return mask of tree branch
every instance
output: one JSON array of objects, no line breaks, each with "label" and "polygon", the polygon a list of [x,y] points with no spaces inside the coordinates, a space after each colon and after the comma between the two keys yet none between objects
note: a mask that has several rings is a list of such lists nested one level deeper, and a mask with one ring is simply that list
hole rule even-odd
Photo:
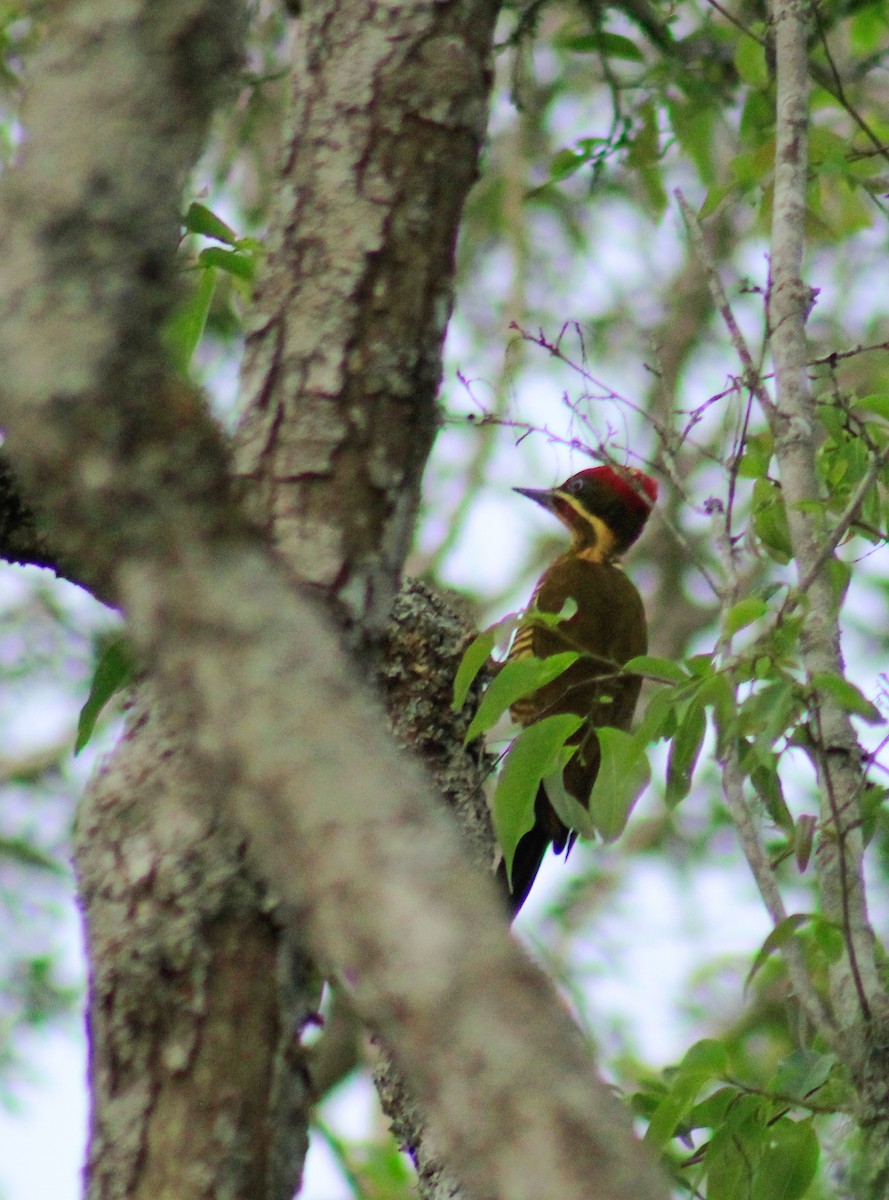
[{"label": "tree branch", "polygon": [[[773,870],[743,794],[744,776],[738,760],[737,748],[733,743],[728,749],[723,767],[723,792],[729,812],[737,830],[741,846],[762,899],[775,927],[779,926],[788,916]],[[823,1035],[829,1046],[836,1042],[836,1023],[823,999],[814,988],[809,970],[800,946],[790,938],[781,947],[794,991],[806,1014],[816,1030]]]},{"label": "tree branch", "polygon": [[0,558],[15,565],[24,566],[36,566],[51,570],[59,577],[83,586],[90,571],[80,572],[70,565],[62,563],[55,549],[36,519],[31,507],[23,498],[18,481],[5,455],[0,452]]},{"label": "tree branch", "polygon": [[755,395],[764,411],[768,411],[773,404],[763,384],[761,373],[755,362],[744,337],[736,321],[712,256],[709,250],[697,217],[679,188],[674,193],[680,208],[697,256],[705,270],[712,297],[729,333],[735,351],[744,368],[744,382],[751,394]]},{"label": "tree branch", "polygon": [[[820,675],[840,676],[845,672],[840,647],[838,599],[827,568],[834,554],[823,552],[831,537],[820,497],[815,458],[817,420],[808,381],[805,324],[812,297],[801,276],[805,232],[809,74],[807,47],[809,7],[800,0],[775,0],[773,9],[776,41],[776,158],[769,313],[776,386],[776,404],[766,411],[773,435],[798,580],[806,585],[808,608],[802,647],[803,660],[809,680]],[[827,692],[818,700],[820,727],[824,739],[818,764],[823,798],[821,829],[833,829],[832,796],[844,824],[833,833],[821,835],[816,861],[827,915],[842,923],[847,916],[847,933],[860,976],[859,983],[872,1007],[886,1007],[874,960],[874,942],[867,915],[863,880],[859,804],[863,755],[848,715]],[[856,1024],[861,1018],[858,991],[846,960],[831,972],[834,1003],[842,1025]]]}]

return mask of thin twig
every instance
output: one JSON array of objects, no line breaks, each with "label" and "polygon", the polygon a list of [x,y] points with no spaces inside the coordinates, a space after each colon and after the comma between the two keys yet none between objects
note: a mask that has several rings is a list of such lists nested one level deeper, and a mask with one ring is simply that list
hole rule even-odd
[{"label": "thin twig", "polygon": [[863,353],[889,350],[889,340],[884,342],[858,346],[846,351],[839,352],[835,351],[826,356],[810,360],[807,365],[811,366],[820,365],[828,365],[832,366],[839,361],[855,357]]},{"label": "thin twig", "polygon": [[[554,432],[547,426],[520,421],[487,411],[473,393],[470,381],[459,376],[469,396],[479,409],[481,416],[445,417],[443,423],[450,424],[467,421],[477,427],[496,426],[520,432],[516,444],[533,433],[542,434],[552,444],[560,445],[608,465],[615,461],[602,444],[595,447],[576,438],[567,438]],[[524,339],[544,349],[582,377],[607,393],[604,397],[626,404],[635,411],[641,411],[631,402],[599,381],[582,365],[569,357],[561,350],[560,343],[568,326],[564,324],[556,342],[550,341],[542,330],[532,335],[514,323],[510,326]],[[721,598],[725,589],[713,574],[678,527],[664,519],[662,513],[656,509],[656,514],[687,557],[691,559],[715,596]],[[668,470],[669,479],[686,502],[691,504],[685,482],[675,470]],[[569,400],[569,406],[578,418],[588,424]],[[664,465],[670,467],[670,456],[665,454]],[[705,509],[694,506],[702,514],[707,515]],[[663,432],[655,426],[657,433]]]},{"label": "thin twig", "polygon": [[789,1109],[804,1108],[814,1113],[829,1115],[835,1115],[839,1110],[851,1113],[852,1109],[845,1109],[835,1103],[827,1105],[817,1105],[807,1098],[822,1088],[823,1084],[807,1093],[804,1097],[799,1097],[777,1091],[761,1088],[745,1083],[730,1076],[726,1076],[724,1081],[745,1094],[760,1096],[788,1106]]},{"label": "thin twig", "polygon": [[706,273],[711,294],[729,333],[734,348],[744,368],[744,384],[756,396],[764,411],[769,412],[773,406],[771,399],[763,386],[761,377],[745,339],[736,321],[722,283],[718,270],[707,245],[698,218],[678,187],[674,192],[685,222],[696,254]]},{"label": "thin twig", "polygon": [[[741,846],[762,899],[775,927],[785,921],[788,915],[768,856],[743,794],[743,777],[736,747],[733,743],[728,749],[723,767],[723,789],[727,807],[737,830]],[[830,1045],[835,1043],[836,1027],[833,1015],[825,1000],[814,987],[800,946],[791,938],[781,947],[795,994],[815,1027]]]},{"label": "thin twig", "polygon": [[732,457],[729,472],[729,481],[726,508],[726,537],[730,548],[732,544],[732,521],[737,482],[741,461],[742,454],[746,443],[752,407],[752,394],[748,393],[748,400],[744,410],[741,428],[737,440],[737,448]]},{"label": "thin twig", "polygon": [[839,851],[838,860],[843,934],[849,965],[864,1020],[871,1020],[871,1008],[862,979],[855,942],[851,926],[850,897],[850,884],[846,844],[850,826],[847,820],[841,817],[824,747],[825,741],[821,723],[820,707],[816,696],[812,706],[818,733],[817,743],[820,771],[827,794]]},{"label": "thin twig", "polygon": [[874,485],[880,472],[889,460],[889,447],[881,453],[873,456],[868,469],[862,477],[830,535],[821,547],[817,555],[797,584],[795,591],[800,595],[804,594],[830,558],[853,523],[860,507],[867,494]]}]

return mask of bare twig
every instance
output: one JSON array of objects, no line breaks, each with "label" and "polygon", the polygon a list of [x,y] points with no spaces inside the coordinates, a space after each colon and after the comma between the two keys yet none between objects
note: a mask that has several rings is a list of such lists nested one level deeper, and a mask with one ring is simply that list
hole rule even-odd
[{"label": "bare twig", "polygon": [[810,360],[808,366],[823,365],[834,365],[840,361],[852,358],[864,353],[889,350],[889,341],[858,346],[849,350],[840,352],[835,351],[825,356]]},{"label": "bare twig", "polygon": [[[779,926],[788,916],[771,863],[743,793],[744,776],[741,768],[735,743],[731,742],[723,766],[723,791],[728,809],[738,833],[740,844],[766,908],[775,926]],[[800,945],[790,938],[781,948],[795,993],[811,1022],[830,1045],[834,1044],[836,1037],[836,1025],[834,1017],[824,999],[815,989]]]},{"label": "bare twig", "polygon": [[[518,432],[517,444],[533,433],[543,435],[550,444],[560,445],[606,464],[616,461],[601,441],[598,446],[575,437],[571,438],[556,433],[547,426],[508,418],[496,412],[488,412],[473,394],[470,381],[460,378],[471,400],[479,407],[480,415],[458,418],[477,426],[497,426]],[[642,411],[631,402],[594,377],[583,365],[565,354],[560,344],[568,325],[563,325],[558,338],[552,342],[541,329],[535,334],[528,333],[512,323],[522,338],[549,352],[585,380],[601,389],[602,398],[624,403],[637,412]],[[723,585],[706,564],[677,525],[670,521],[663,520],[663,514],[655,510],[670,534],[688,558],[692,560],[716,598],[722,597],[724,590]],[[672,454],[668,452],[669,443],[665,440],[661,466],[680,496],[691,506],[692,502],[684,479],[675,467]],[[565,397],[564,401],[579,420],[589,427],[589,423],[578,409],[578,402]],[[703,515],[710,515],[705,506],[693,506]],[[663,438],[667,433],[656,425],[656,430]],[[651,464],[637,455],[637,459],[650,468]],[[457,418],[446,418],[447,423],[453,423]]]},{"label": "bare twig", "polygon": [[729,333],[733,346],[744,368],[744,384],[754,394],[765,412],[772,408],[772,401],[764,387],[761,375],[743,335],[736,321],[716,266],[709,251],[698,219],[681,190],[677,188],[674,192],[685,222],[696,253],[707,274],[711,294]]},{"label": "bare twig", "polygon": [[818,552],[814,560],[799,580],[796,590],[798,597],[805,594],[823,567],[831,557],[855,520],[861,505],[868,493],[875,484],[881,471],[889,460],[889,447],[881,453],[872,457],[868,469],[862,477],[849,500],[844,511]]},{"label": "bare twig", "polygon": [[816,696],[813,706],[817,735],[818,752],[822,761],[821,771],[833,821],[833,828],[839,845],[838,862],[842,916],[842,929],[851,973],[862,1014],[866,1020],[870,1020],[872,1015],[871,1007],[863,984],[856,946],[856,939],[853,935],[850,896],[852,881],[850,877],[847,846],[849,830],[848,820],[842,817],[826,759],[819,704]]}]

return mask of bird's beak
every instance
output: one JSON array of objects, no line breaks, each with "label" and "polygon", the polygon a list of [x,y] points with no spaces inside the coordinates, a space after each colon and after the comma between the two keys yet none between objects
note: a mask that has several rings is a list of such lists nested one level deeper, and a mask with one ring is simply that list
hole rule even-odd
[{"label": "bird's beak", "polygon": [[556,497],[555,492],[547,489],[537,489],[513,488],[514,491],[534,501],[543,507],[548,511],[552,512],[556,512]]}]

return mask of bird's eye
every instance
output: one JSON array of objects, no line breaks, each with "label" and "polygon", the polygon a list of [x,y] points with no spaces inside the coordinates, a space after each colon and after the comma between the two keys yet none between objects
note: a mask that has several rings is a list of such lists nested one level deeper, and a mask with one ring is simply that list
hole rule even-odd
[{"label": "bird's eye", "polygon": [[566,490],[572,493],[577,493],[581,491],[583,487],[583,480],[575,477],[567,483]]}]

